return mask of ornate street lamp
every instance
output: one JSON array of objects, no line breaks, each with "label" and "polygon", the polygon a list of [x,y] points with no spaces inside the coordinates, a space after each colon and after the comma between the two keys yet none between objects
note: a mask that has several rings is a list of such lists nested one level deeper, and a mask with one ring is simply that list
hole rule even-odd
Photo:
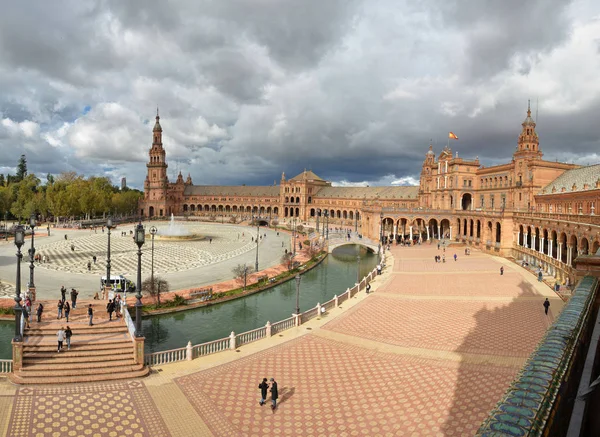
[{"label": "ornate street lamp", "polygon": [[296,288],[296,314],[300,316],[299,298],[300,284],[301,280],[301,276],[299,274],[295,276]]},{"label": "ornate street lamp", "polygon": [[36,223],[36,218],[35,214],[32,214],[29,223],[32,231],[31,236],[31,246],[29,250],[28,249],[29,254],[30,266],[29,287],[29,291],[32,301],[35,301],[35,291],[36,291],[34,283],[34,258],[35,254],[34,239],[34,230]]},{"label": "ornate street lamp", "polygon": [[[154,243],[154,237],[158,230],[155,226],[150,227],[151,241],[151,286],[152,294],[154,297]],[[160,304],[160,298],[159,296],[158,301]]]},{"label": "ornate street lamp", "polygon": [[316,225],[315,227],[317,233],[319,230],[319,218],[321,210],[320,209],[316,209],[315,211],[316,217]]},{"label": "ornate street lamp", "polygon": [[111,217],[109,216],[106,224],[108,236],[107,253],[106,276],[105,288],[106,298],[108,297],[108,292],[112,289],[111,276],[111,260],[110,258],[111,242],[110,238],[111,234],[111,229],[114,228],[113,221]]},{"label": "ornate street lamp", "polygon": [[14,342],[22,342],[22,335],[20,326],[21,324],[22,311],[21,300],[21,272],[20,265],[22,256],[21,249],[25,241],[25,233],[22,225],[18,225],[15,230],[14,244],[16,245],[18,250],[16,255],[17,257],[16,288],[16,294],[14,299],[16,304],[14,308],[15,316],[15,333]]},{"label": "ornate street lamp", "polygon": [[136,298],[137,300],[135,304],[136,319],[135,324],[135,337],[143,337],[142,328],[141,312],[142,304],[141,300],[142,296],[141,291],[142,287],[141,272],[141,259],[142,253],[141,248],[145,242],[145,230],[141,222],[136,226],[134,234],[134,240],[138,248],[137,282],[136,287]]},{"label": "ornate street lamp", "polygon": [[[360,257],[360,253],[357,256],[357,282],[359,285],[360,288],[360,263],[361,259]],[[360,251],[360,249],[358,250]]]},{"label": "ornate street lamp", "polygon": [[383,243],[383,212],[381,212],[380,215],[380,233],[378,247],[378,253],[381,260],[381,246]]},{"label": "ornate street lamp", "polygon": [[259,246],[260,222],[258,218],[256,220],[257,227],[256,246],[256,252],[255,267],[255,271],[258,272],[259,270],[258,256],[259,256],[258,252]]}]

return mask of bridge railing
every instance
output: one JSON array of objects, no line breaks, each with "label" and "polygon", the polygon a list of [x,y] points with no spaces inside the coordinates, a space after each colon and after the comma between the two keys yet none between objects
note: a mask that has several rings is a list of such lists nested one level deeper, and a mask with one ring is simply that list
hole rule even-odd
[{"label": "bridge railing", "polygon": [[[348,289],[343,293],[322,304],[318,304],[302,313],[298,317],[294,316],[274,323],[267,322],[266,325],[237,335],[233,332],[227,337],[192,346],[190,341],[186,347],[145,354],[144,363],[149,366],[154,366],[195,359],[203,356],[228,350],[234,350],[238,347],[266,338],[270,337],[283,331],[297,327],[297,323],[301,324],[313,318],[321,316],[325,312],[329,311],[355,295],[377,276],[376,267],[356,285]],[[127,316],[125,316],[132,339],[136,331],[129,316],[130,324],[127,320]],[[123,314],[128,314],[125,307]]]},{"label": "bridge railing", "polygon": [[13,361],[13,360],[6,359],[2,359],[1,361],[0,359],[0,374],[12,373]]},{"label": "bridge railing", "polygon": [[126,324],[130,335],[132,340],[136,339],[135,338],[135,325],[128,310],[127,309],[127,305],[125,301],[121,301],[121,313]]}]

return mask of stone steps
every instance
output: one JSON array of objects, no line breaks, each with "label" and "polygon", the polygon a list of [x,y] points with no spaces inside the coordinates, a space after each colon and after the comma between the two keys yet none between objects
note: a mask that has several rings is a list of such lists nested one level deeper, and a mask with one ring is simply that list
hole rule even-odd
[{"label": "stone steps", "polygon": [[[96,310],[93,327],[87,324],[87,317],[84,312],[89,302],[83,301],[77,315],[72,314],[68,323],[63,319],[48,318],[39,323],[32,321],[30,329],[25,330],[23,346],[23,367],[9,376],[11,381],[17,384],[60,384],[129,379],[145,376],[149,373],[149,369],[135,362],[135,345],[123,320],[119,319],[108,320],[106,313],[101,310],[104,303],[95,301],[94,306]],[[65,340],[62,351],[57,353],[57,333],[59,329],[68,325],[72,328],[71,349],[67,350]],[[46,301],[44,304],[47,308],[51,303]]]}]

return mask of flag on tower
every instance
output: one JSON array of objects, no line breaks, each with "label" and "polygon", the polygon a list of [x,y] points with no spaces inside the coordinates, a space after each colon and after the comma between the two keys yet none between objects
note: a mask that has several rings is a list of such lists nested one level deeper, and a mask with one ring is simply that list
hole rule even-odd
[{"label": "flag on tower", "polygon": [[449,139],[453,139],[458,140],[458,136],[453,133],[454,132],[449,132]]}]

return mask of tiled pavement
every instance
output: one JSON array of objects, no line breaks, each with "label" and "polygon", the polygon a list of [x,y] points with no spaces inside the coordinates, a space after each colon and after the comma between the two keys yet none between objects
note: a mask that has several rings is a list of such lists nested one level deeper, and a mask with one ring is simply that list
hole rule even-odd
[{"label": "tiled pavement", "polygon": [[[229,351],[193,361],[164,366],[145,379],[132,383],[93,384],[70,387],[16,388],[0,382],[0,414],[0,430],[6,435],[85,435],[260,436],[264,435],[317,436],[471,436],[511,381],[523,360],[541,336],[550,319],[543,315],[542,298],[551,296],[553,312],[560,311],[562,303],[547,286],[537,283],[532,276],[504,260],[476,254],[449,261],[443,265],[434,263],[435,247],[422,246],[417,248],[392,248],[393,257],[383,275],[377,278],[371,295],[360,294],[325,316],[271,338],[247,345],[236,351]],[[278,409],[273,413],[268,406],[258,406],[260,378],[273,376],[278,380],[280,396]],[[505,276],[498,275],[500,265],[505,265]],[[78,417],[73,425],[65,417]],[[77,411],[68,406],[75,402]]]}]

